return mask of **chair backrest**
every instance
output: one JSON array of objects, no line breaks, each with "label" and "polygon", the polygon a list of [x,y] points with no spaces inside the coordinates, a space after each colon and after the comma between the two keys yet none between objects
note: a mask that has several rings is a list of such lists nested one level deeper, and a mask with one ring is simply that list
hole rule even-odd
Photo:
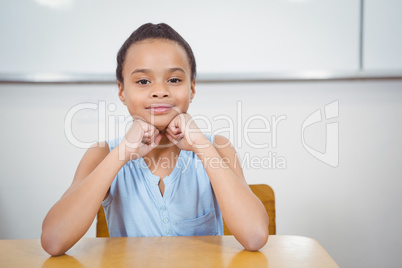
[{"label": "chair backrest", "polygon": [[[269,235],[276,235],[275,204],[275,196],[272,188],[265,184],[257,184],[255,185],[249,185],[254,194],[260,199],[264,206],[266,210],[269,217]],[[96,236],[99,237],[109,237],[109,234],[103,207],[101,206],[99,210],[97,215]],[[231,234],[224,222],[224,235],[231,235]]]},{"label": "chair backrest", "polygon": [[96,237],[109,237],[108,227],[107,224],[105,214],[103,207],[104,206],[100,206],[100,208],[97,214],[96,234]]}]

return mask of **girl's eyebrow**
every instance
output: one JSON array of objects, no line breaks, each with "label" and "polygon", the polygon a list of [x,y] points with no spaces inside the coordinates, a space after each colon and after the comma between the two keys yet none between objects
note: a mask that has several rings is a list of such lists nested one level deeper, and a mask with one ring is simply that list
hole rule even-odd
[{"label": "girl's eyebrow", "polygon": [[[130,74],[132,75],[136,73],[150,73],[152,72],[151,69],[147,69],[143,68],[145,69],[136,69]],[[166,69],[170,72],[174,72],[179,71],[185,73],[185,72],[182,68],[178,67],[174,67]]]},{"label": "girl's eyebrow", "polygon": [[184,73],[186,72],[181,68],[177,67],[173,67],[175,68],[169,68],[168,70],[171,72],[180,71]]},{"label": "girl's eyebrow", "polygon": [[152,71],[149,69],[135,69],[131,74],[131,75],[135,73],[149,73]]}]

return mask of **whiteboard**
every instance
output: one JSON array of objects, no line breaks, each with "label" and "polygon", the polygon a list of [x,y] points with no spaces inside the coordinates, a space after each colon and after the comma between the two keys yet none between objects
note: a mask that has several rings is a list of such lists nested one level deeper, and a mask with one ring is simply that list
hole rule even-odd
[{"label": "whiteboard", "polygon": [[309,70],[358,70],[359,54],[359,0],[309,0],[234,1],[228,2],[209,0],[194,2],[179,0],[164,1],[90,0],[2,0],[0,4],[0,31],[2,35],[0,46],[0,74],[15,73],[44,73],[113,74],[116,66],[115,56],[119,48],[132,31],[146,22],[166,22],[178,31],[189,43],[193,48],[197,61],[199,73],[243,73]]},{"label": "whiteboard", "polygon": [[398,0],[366,0],[364,6],[365,6],[364,39],[364,68],[367,70],[379,71],[398,70],[402,70],[402,18],[401,14],[402,8],[402,1]]}]

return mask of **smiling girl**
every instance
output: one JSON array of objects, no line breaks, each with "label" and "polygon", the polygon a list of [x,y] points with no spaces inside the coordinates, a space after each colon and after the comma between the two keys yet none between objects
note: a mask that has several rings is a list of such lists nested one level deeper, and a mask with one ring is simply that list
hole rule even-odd
[{"label": "smiling girl", "polygon": [[147,23],[141,26],[129,37],[118,52],[116,73],[119,91],[118,96],[133,118],[133,123],[124,137],[94,144],[87,150],[77,168],[72,184],[56,204],[51,208],[43,222],[41,241],[44,249],[51,255],[61,255],[73,246],[88,230],[97,214],[100,205],[104,206],[110,237],[130,236],[172,236],[223,235],[222,216],[228,228],[238,241],[248,250],[257,250],[266,244],[268,237],[268,217],[264,207],[258,198],[253,194],[245,180],[235,149],[225,137],[208,135],[203,134],[187,112],[190,104],[195,95],[196,64],[192,50],[186,41],[168,25]]}]

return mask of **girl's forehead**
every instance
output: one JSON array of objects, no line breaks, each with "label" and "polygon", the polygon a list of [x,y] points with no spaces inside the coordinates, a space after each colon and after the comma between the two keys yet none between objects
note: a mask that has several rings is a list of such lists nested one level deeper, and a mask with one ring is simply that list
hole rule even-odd
[{"label": "girl's forehead", "polygon": [[126,65],[138,65],[157,63],[167,63],[171,62],[177,64],[184,65],[183,67],[190,68],[189,60],[187,56],[186,51],[176,42],[171,40],[161,39],[148,39],[132,44],[128,50],[126,57]]},{"label": "girl's forehead", "polygon": [[165,52],[166,54],[171,53],[175,53],[183,54],[187,57],[185,50],[176,42],[171,40],[165,39],[146,39],[135,43],[131,45],[128,51],[128,53],[133,52],[140,51],[143,53],[153,53],[158,52],[163,53]]}]

